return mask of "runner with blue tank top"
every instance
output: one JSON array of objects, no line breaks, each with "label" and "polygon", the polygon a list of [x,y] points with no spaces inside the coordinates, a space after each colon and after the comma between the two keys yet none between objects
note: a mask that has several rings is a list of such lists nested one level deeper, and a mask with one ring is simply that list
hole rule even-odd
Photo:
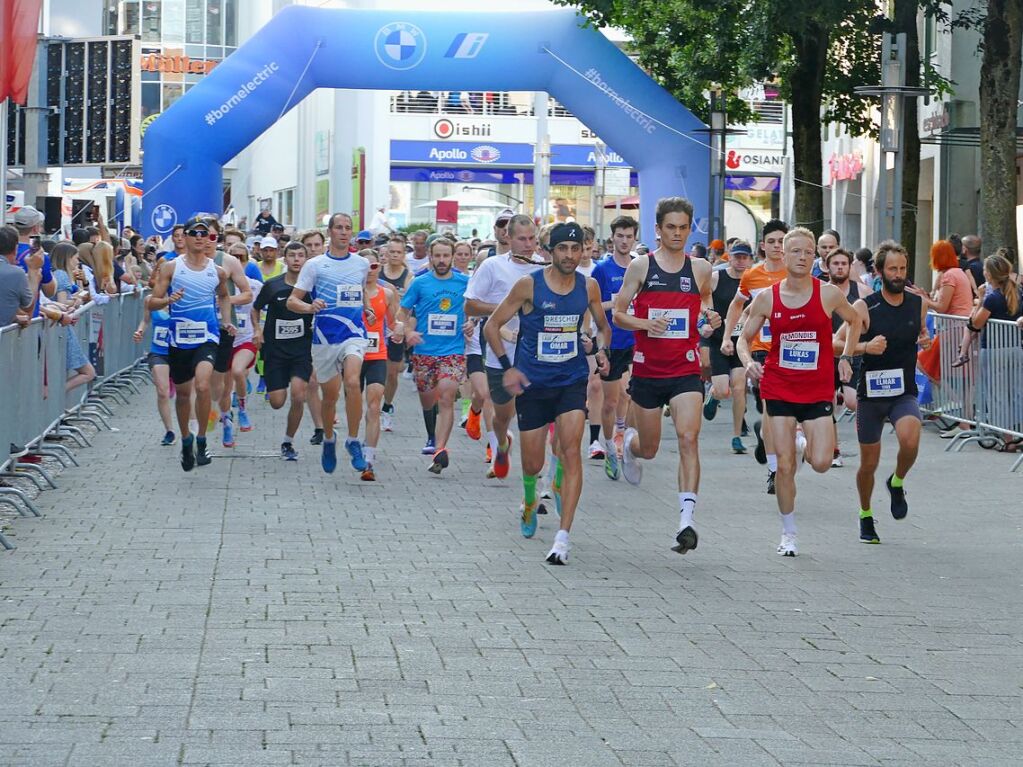
[{"label": "runner with blue tank top", "polygon": [[[354,470],[361,472],[368,466],[358,436],[362,413],[361,372],[364,352],[368,344],[363,314],[375,322],[375,315],[365,289],[369,265],[367,260],[348,251],[353,229],[351,217],[343,212],[331,215],[328,226],[330,245],[326,254],[309,259],[303,266],[286,306],[290,311],[300,314],[313,314],[312,364],[322,393],[322,414],[324,433],[321,464],[325,472],[332,473],[337,465],[334,419],[343,379],[348,436],[345,443]],[[306,294],[312,294],[313,303],[305,303]]]},{"label": "runner with blue tank top", "polygon": [[[609,368],[607,347],[612,333],[601,307],[600,290],[595,281],[576,272],[582,253],[584,234],[578,223],[558,224],[551,230],[549,246],[552,264],[518,280],[485,325],[484,332],[488,345],[501,349],[501,328],[517,316],[519,329],[514,367],[505,353],[497,357],[503,369],[502,387],[517,398],[517,417],[520,435],[524,493],[520,525],[521,533],[528,538],[536,534],[539,505],[536,489],[537,476],[543,469],[548,428],[553,422],[558,432],[559,462],[563,470],[560,498],[560,527],[546,561],[552,564],[568,564],[569,534],[582,487],[582,462],[580,445],[584,428],[588,365],[584,357],[587,347],[596,354],[599,373],[606,374]],[[600,341],[596,344],[581,334],[583,318],[588,309],[597,326]]]}]

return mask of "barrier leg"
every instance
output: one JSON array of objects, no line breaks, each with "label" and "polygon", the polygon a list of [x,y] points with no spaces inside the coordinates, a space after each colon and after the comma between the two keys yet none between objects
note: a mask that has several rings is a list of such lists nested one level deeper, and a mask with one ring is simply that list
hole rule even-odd
[{"label": "barrier leg", "polygon": [[[0,488],[0,502],[5,502],[15,507],[21,516],[30,516],[41,517],[42,515],[24,492],[19,489],[11,487],[4,486]],[[28,510],[26,511],[13,501],[3,496],[12,495],[18,498]]]},{"label": "barrier leg", "polygon": [[78,467],[79,465],[72,452],[65,446],[47,441],[44,445],[39,447],[36,452],[56,457],[65,466],[73,465]]},{"label": "barrier leg", "polygon": [[85,407],[94,407],[104,412],[108,417],[113,417],[113,412],[102,400],[98,395],[90,395]]},{"label": "barrier leg", "polygon": [[0,531],[0,544],[5,550],[10,551],[16,549],[16,546],[13,544]]},{"label": "barrier leg", "polygon": [[[30,472],[37,472],[53,490],[58,487],[48,472],[39,465],[30,463],[19,463],[17,467],[19,469]],[[45,490],[45,487],[40,486],[40,490]]]},{"label": "barrier leg", "polygon": [[82,430],[74,426],[66,424],[62,424],[54,433],[61,435],[69,435],[75,438],[81,447],[91,447],[91,444],[82,431]]},{"label": "barrier leg", "polygon": [[78,422],[85,422],[90,424],[98,430],[102,430],[102,424],[95,418],[99,418],[92,413],[80,412],[78,414],[64,418],[62,423],[66,424]]}]

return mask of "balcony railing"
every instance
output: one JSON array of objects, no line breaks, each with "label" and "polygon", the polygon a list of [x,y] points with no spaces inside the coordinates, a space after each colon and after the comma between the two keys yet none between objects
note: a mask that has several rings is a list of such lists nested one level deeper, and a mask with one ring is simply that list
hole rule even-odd
[{"label": "balcony railing", "polygon": [[[496,116],[535,117],[532,94],[522,92],[414,91],[403,91],[391,95],[390,109],[391,113],[411,113],[461,116]],[[566,108],[550,97],[547,110],[547,117],[574,117]]]}]

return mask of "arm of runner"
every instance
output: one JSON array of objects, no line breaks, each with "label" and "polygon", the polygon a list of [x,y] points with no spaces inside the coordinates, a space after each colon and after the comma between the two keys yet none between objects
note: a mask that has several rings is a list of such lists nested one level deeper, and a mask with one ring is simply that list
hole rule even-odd
[{"label": "arm of runner", "polygon": [[271,293],[265,282],[256,297],[253,305],[254,309],[261,311],[266,308],[269,304]]},{"label": "arm of runner", "polygon": [[422,335],[417,330],[417,317],[412,313],[418,300],[418,283],[414,281],[401,299],[397,320],[403,325],[405,342],[410,346],[415,346],[422,342]]},{"label": "arm of runner", "polygon": [[724,337],[721,346],[722,355],[729,356],[735,351],[735,347],[731,337],[750,298],[738,289],[729,306],[724,323]]},{"label": "arm of runner", "polygon": [[638,317],[628,313],[628,307],[639,292],[646,277],[648,268],[648,259],[645,255],[633,260],[628,267],[614,305],[613,320],[616,326],[625,330],[642,331],[658,334],[666,332],[668,325],[667,321],[661,317],[652,320]]},{"label": "arm of runner", "polygon": [[237,329],[231,322],[231,305],[229,301],[228,280],[228,273],[223,269],[218,267],[219,284],[217,289],[218,305],[220,313],[220,322],[221,328],[226,330],[233,337],[236,333]]},{"label": "arm of runner", "polygon": [[[755,382],[759,381],[763,375],[763,367],[752,359],[749,343],[758,333],[770,314],[773,298],[771,291],[762,291],[753,301],[748,310],[748,315],[737,345],[736,351],[747,372],[748,377]],[[729,316],[733,308],[729,308]]]},{"label": "arm of runner", "polygon": [[[505,326],[531,298],[534,284],[531,276],[524,276],[517,281],[510,292],[494,311],[484,327],[483,332],[487,343],[492,350],[503,349],[502,331]],[[497,356],[504,370],[503,381],[504,388],[512,395],[520,394],[530,383],[524,374],[513,366],[506,354],[503,353]]]},{"label": "arm of runner", "polygon": [[174,271],[174,266],[165,266],[160,268],[154,283],[152,290],[148,299],[148,308],[151,310],[158,310],[166,308],[182,298],[184,292],[182,288],[169,296],[167,294]]},{"label": "arm of runner", "polygon": [[837,288],[829,284],[822,284],[821,289],[822,302],[826,310],[836,313],[848,324],[845,346],[839,361],[838,371],[840,380],[845,384],[852,379],[852,366],[850,361],[853,356],[861,334],[862,319],[859,311],[849,304],[847,298]]},{"label": "arm of runner", "polygon": [[253,298],[252,290],[241,263],[236,257],[226,254],[223,256],[223,267],[236,288],[236,292],[233,296],[229,296],[229,303],[233,306],[245,305],[252,303]]},{"label": "arm of runner", "polygon": [[147,327],[150,319],[149,309],[148,311],[150,295],[144,302],[144,310],[142,314],[142,319],[139,325],[133,335],[133,339],[135,343],[140,343],[143,339]]},{"label": "arm of runner", "polygon": [[713,290],[714,274],[712,268],[708,262],[697,260],[693,265],[695,277],[700,288],[701,302],[701,316],[706,319],[707,324],[700,328],[700,333],[703,338],[709,338],[722,323],[722,319],[713,307]]},{"label": "arm of runner", "polygon": [[597,334],[599,338],[598,350],[596,354],[596,362],[598,371],[602,374],[607,374],[610,368],[609,355],[609,350],[611,339],[611,328],[607,321],[605,312],[602,311],[601,290],[596,280],[589,278],[587,284],[589,311],[597,327]]},{"label": "arm of runner", "polygon": [[363,311],[365,320],[371,325],[375,324],[377,320],[376,313],[372,305],[372,301],[367,291],[368,267],[366,273],[363,277],[362,286],[362,291]]},{"label": "arm of runner", "polygon": [[314,314],[327,308],[326,302],[318,298],[309,303],[305,301],[306,295],[315,288],[316,280],[315,271],[317,267],[311,261],[307,261],[302,267],[293,289],[286,302],[286,306],[289,311],[299,314]]},{"label": "arm of runner", "polygon": [[253,307],[251,311],[251,320],[253,324],[253,342],[257,349],[257,350],[261,348],[263,343],[263,332],[260,320],[260,312]]},{"label": "arm of runner", "polygon": [[926,323],[927,313],[927,307],[922,302],[921,307],[921,329],[917,341],[918,345],[925,350],[929,349],[932,345],[933,341],[928,331]]}]

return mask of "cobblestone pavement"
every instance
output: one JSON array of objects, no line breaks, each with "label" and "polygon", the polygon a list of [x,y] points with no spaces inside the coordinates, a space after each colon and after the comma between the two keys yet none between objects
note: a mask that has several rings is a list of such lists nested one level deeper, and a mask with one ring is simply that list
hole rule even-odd
[{"label": "cobblestone pavement", "polygon": [[[538,765],[1019,764],[1023,739],[1020,497],[1023,475],[1008,475],[1009,457],[971,447],[952,456],[931,430],[925,436],[920,464],[907,483],[911,512],[906,522],[892,521],[882,489],[875,502],[882,546],[859,544],[853,482],[856,459],[826,475],[799,475],[800,557],[785,560],[774,553],[779,527],[773,499],[764,494],[764,470],[750,458],[730,455],[725,413],[703,430],[704,479],[698,514],[701,548],[683,559],[669,550],[677,521],[674,444],[666,439],[639,489],[606,480],[597,461],[588,462],[570,567],[543,564],[555,527],[552,509],[533,541],[519,536],[517,455],[510,481],[485,481],[481,447],[458,432],[452,441],[452,468],[435,478],[420,454],[422,424],[407,380],[402,382],[396,434],[384,434],[376,484],[362,483],[344,462],[327,478],[303,426],[297,465],[275,458],[284,420],[259,400],[252,407],[256,428],[206,468],[184,475],[172,449],[161,448],[150,388],[116,416],[117,433],[103,432],[38,503],[47,516],[13,522],[18,551],[0,555],[0,764],[7,765],[519,765]],[[891,444],[886,442],[883,468],[892,466]]]}]

